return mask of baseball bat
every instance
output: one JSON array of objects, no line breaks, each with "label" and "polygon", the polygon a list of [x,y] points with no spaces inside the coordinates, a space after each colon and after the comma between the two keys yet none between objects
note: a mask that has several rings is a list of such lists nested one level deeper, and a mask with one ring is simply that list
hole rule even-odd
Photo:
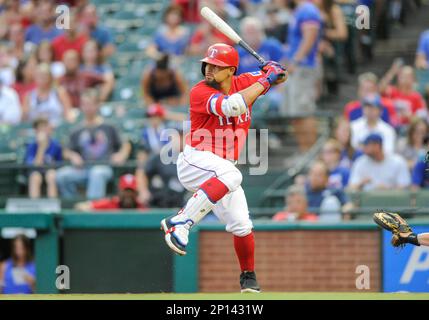
[{"label": "baseball bat", "polygon": [[214,12],[208,7],[203,7],[200,12],[203,17],[215,28],[221,32],[235,43],[239,45],[257,59],[261,64],[265,64],[265,59],[263,58],[243,40],[231,27]]}]

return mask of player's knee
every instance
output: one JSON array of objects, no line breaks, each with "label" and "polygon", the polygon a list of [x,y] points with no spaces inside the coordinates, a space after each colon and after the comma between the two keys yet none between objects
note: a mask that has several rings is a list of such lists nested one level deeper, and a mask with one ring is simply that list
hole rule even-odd
[{"label": "player's knee", "polygon": [[226,227],[226,231],[231,233],[236,236],[240,237],[244,237],[248,235],[252,232],[253,226],[253,225],[250,219],[239,221],[229,224]]},{"label": "player's knee", "polygon": [[227,186],[230,192],[237,190],[240,186],[242,182],[243,178],[241,172],[237,169],[236,169],[226,173],[219,177],[217,178],[220,180]]}]

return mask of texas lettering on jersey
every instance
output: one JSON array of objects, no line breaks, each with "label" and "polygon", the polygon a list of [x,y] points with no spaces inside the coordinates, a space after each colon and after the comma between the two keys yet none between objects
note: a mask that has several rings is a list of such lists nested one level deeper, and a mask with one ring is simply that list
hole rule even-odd
[{"label": "texas lettering on jersey", "polygon": [[251,122],[252,105],[248,105],[248,110],[239,116],[235,117],[227,117],[223,112],[221,107],[223,99],[228,99],[229,96],[242,90],[250,86],[263,76],[262,72],[256,72],[246,73],[232,77],[232,83],[230,91],[227,95],[207,85],[204,80],[199,82],[191,89],[190,96],[190,109],[191,131],[186,138],[186,143],[191,146],[199,150],[206,151],[210,151],[223,158],[233,160],[238,160],[241,150],[243,149]]}]

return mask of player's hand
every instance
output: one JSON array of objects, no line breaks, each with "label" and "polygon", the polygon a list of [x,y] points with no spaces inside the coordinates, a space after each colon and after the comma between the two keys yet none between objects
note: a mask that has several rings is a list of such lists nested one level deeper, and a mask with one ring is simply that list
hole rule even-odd
[{"label": "player's hand", "polygon": [[259,79],[258,81],[267,89],[273,85],[286,81],[287,76],[287,72],[285,67],[272,64],[274,65],[269,65],[266,67],[267,71],[266,72],[265,77]]},{"label": "player's hand", "polygon": [[287,77],[287,72],[285,67],[274,65],[268,65],[266,73],[264,77],[259,78],[257,82],[261,84],[264,88],[264,91],[260,94],[262,95],[266,94],[271,87],[272,86],[286,81]]},{"label": "player's hand", "polygon": [[264,63],[259,65],[259,68],[265,73],[267,72],[270,66],[275,66],[279,67],[284,68],[285,71],[286,69],[286,68],[278,62],[274,61],[267,61]]}]

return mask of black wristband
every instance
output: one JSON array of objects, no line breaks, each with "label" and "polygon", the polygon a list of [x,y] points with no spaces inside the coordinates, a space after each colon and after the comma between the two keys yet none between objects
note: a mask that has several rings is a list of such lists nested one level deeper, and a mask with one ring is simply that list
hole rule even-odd
[{"label": "black wristband", "polygon": [[406,242],[417,246],[420,246],[420,244],[419,244],[417,235],[415,233],[411,233],[407,238],[406,236]]}]

